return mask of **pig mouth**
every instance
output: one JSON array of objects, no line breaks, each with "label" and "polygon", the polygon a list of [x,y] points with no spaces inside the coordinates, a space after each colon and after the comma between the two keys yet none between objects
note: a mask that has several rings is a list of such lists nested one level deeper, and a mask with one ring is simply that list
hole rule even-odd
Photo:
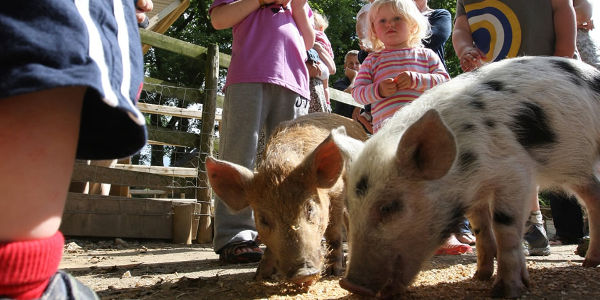
[{"label": "pig mouth", "polygon": [[377,290],[371,288],[360,284],[357,284],[347,277],[342,278],[339,283],[341,287],[353,293],[361,296],[374,297],[382,299],[388,299],[404,292],[406,285],[403,279],[402,262],[401,258],[398,254],[394,260],[393,264],[390,264],[386,274],[390,274],[383,285]]},{"label": "pig mouth", "polygon": [[288,280],[292,283],[302,287],[306,287],[310,286],[316,282],[320,277],[320,270],[314,267],[311,267],[304,265],[298,268],[294,271],[288,274]]}]

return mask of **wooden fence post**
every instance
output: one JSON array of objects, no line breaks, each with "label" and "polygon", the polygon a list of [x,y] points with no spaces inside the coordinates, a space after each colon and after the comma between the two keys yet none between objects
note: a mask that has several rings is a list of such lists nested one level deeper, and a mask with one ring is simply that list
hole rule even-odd
[{"label": "wooden fence post", "polygon": [[205,90],[206,97],[203,99],[202,116],[202,126],[200,134],[200,144],[198,174],[198,186],[202,185],[197,194],[197,202],[201,204],[200,217],[197,238],[197,243],[210,243],[212,239],[211,204],[212,191],[208,186],[208,179],[204,162],[205,162],[208,155],[212,155],[214,143],[214,125],[216,110],[217,87],[219,72],[219,54],[218,45],[212,43],[208,48],[206,63]]}]

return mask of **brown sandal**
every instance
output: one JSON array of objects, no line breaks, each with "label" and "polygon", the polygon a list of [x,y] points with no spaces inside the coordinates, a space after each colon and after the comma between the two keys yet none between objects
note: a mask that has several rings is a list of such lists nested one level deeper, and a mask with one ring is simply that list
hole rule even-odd
[{"label": "brown sandal", "polygon": [[[255,241],[242,241],[244,242],[231,243],[223,247],[219,252],[219,260],[225,263],[236,264],[251,263],[260,261],[264,252],[260,249]],[[246,248],[251,249],[251,251],[245,252],[241,252],[236,254],[237,250],[241,249]]]}]

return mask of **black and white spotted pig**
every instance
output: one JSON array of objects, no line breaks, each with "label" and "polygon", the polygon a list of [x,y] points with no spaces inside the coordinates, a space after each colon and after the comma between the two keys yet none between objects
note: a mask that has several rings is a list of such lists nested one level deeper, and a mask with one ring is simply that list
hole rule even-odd
[{"label": "black and white spotted pig", "polygon": [[546,57],[523,57],[490,64],[432,89],[394,115],[379,132],[364,143],[347,137],[340,128],[331,134],[347,162],[346,182],[349,217],[349,260],[345,276],[340,282],[342,287],[357,294],[386,297],[402,293],[418,273],[424,260],[431,256],[453,230],[463,213],[469,217],[477,237],[477,269],[475,279],[490,280],[494,270],[494,256],[498,262],[497,276],[491,293],[496,296],[517,297],[526,289],[529,277],[521,244],[524,226],[537,185],[561,187],[575,194],[587,207],[589,214],[591,242],[583,266],[594,267],[600,263],[600,183],[593,173],[600,152],[600,74],[596,69],[575,60]]}]

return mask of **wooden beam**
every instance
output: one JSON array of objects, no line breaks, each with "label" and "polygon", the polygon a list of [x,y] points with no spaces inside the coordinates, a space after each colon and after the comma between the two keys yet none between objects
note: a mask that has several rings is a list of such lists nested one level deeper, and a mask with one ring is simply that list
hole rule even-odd
[{"label": "wooden beam", "polygon": [[[174,97],[182,100],[187,103],[189,102],[194,103],[202,103],[205,96],[206,98],[206,93],[203,93],[199,88],[191,87],[182,87],[172,83],[162,80],[150,77],[144,77],[144,90],[150,92],[155,92],[167,97]],[[225,96],[217,94],[217,107],[223,107],[224,97]]]},{"label": "wooden beam", "polygon": [[178,131],[162,128],[158,129],[154,127],[148,127],[148,140],[159,141],[168,145],[179,146],[197,148],[199,147],[199,137],[197,134]]},{"label": "wooden beam", "polygon": [[72,181],[79,182],[95,182],[115,184],[127,186],[161,187],[175,187],[180,185],[174,180],[173,175],[169,176],[161,175],[158,172],[153,174],[140,172],[123,168],[113,168],[90,165],[83,163],[76,163],[73,172]]},{"label": "wooden beam", "polygon": [[356,102],[353,98],[351,94],[331,88],[328,88],[330,96],[330,99],[333,100],[347,104],[362,108],[364,107],[363,105]]},{"label": "wooden beam", "polygon": [[[178,54],[196,59],[199,59],[201,55],[205,55],[207,51],[207,48],[170,37],[144,29],[139,30],[142,42],[158,48]],[[231,60],[231,55],[221,54],[219,57],[219,63],[220,67],[228,68]]]},{"label": "wooden beam", "polygon": [[[154,28],[162,20],[170,14],[178,7],[182,4],[181,0],[177,1],[172,2],[166,7],[155,15],[149,18],[149,24],[147,28],[146,29],[155,31]],[[168,26],[166,27],[170,27],[170,26],[172,23]]]},{"label": "wooden beam", "polygon": [[[190,0],[180,0],[178,6],[172,11],[167,15],[162,17],[158,22],[159,23],[155,25],[149,24],[152,28],[151,30],[158,33],[162,34],[166,32],[171,25],[183,14],[190,4]],[[143,44],[142,49],[144,54],[149,50],[151,46],[147,44]],[[146,14],[150,17],[151,23],[154,16],[155,12],[150,12]],[[159,3],[155,3],[155,8],[157,5]]]},{"label": "wooden beam", "polygon": [[117,164],[113,167],[116,169],[147,173],[152,174],[159,174],[164,176],[185,177],[197,177],[197,169],[195,168],[173,167],[153,166],[137,165],[121,164]]},{"label": "wooden beam", "polygon": [[70,236],[112,237],[133,238],[149,238],[172,239],[172,229],[173,201],[159,201],[142,198],[131,198],[112,196],[91,195],[76,193],[69,193],[67,199],[60,229],[63,234]]},{"label": "wooden beam", "polygon": [[[150,104],[140,102],[136,105],[141,112],[156,114],[173,116],[177,117],[197,119],[202,119],[202,110],[193,109],[189,109],[167,106],[162,105]],[[213,120],[221,121],[221,115],[217,115]]]}]

